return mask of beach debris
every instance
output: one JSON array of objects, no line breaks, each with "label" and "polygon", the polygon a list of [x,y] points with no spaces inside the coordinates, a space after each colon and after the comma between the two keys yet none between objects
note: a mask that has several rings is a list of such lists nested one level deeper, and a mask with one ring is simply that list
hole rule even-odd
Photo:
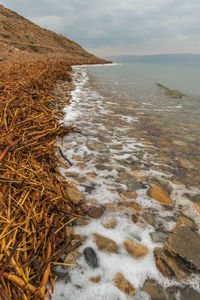
[{"label": "beach debris", "polygon": [[[47,284],[53,292],[53,282],[52,271],[60,266],[64,269],[70,267],[63,265],[62,259],[63,255],[67,255],[81,245],[82,241],[72,241],[66,231],[66,226],[73,223],[78,218],[85,218],[77,213],[77,205],[80,199],[84,201],[84,196],[65,178],[58,172],[58,167],[69,168],[69,164],[63,163],[57,155],[58,148],[55,144],[59,137],[64,136],[73,130],[73,126],[64,126],[58,122],[64,115],[60,108],[65,106],[66,100],[53,94],[54,85],[59,81],[71,82],[70,73],[71,69],[70,62],[52,61],[35,61],[31,62],[22,62],[10,65],[0,65],[0,193],[0,262],[1,296],[8,299],[45,299],[49,292]],[[54,104],[59,102],[59,110]]]},{"label": "beach debris", "polygon": [[118,272],[115,276],[114,280],[116,287],[124,293],[129,296],[133,296],[136,292],[136,290],[134,286],[128,281],[126,279],[123,275],[122,273]]},{"label": "beach debris", "polygon": [[130,255],[136,258],[144,257],[145,256],[149,253],[149,249],[144,245],[143,245],[140,243],[130,240],[125,240],[123,243],[124,248],[125,248]]},{"label": "beach debris", "polygon": [[96,253],[93,248],[89,247],[88,247],[84,249],[83,253],[86,261],[91,267],[96,268],[98,267],[98,261]]}]

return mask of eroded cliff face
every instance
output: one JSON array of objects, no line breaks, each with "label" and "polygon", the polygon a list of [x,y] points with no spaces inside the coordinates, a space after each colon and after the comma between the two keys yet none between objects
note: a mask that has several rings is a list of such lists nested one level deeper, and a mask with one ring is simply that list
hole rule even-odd
[{"label": "eroded cliff face", "polygon": [[0,61],[2,62],[22,60],[32,60],[45,59],[58,60],[62,59],[71,61],[73,63],[102,63],[106,61],[100,59],[84,50],[82,47],[73,41],[61,35],[49,30],[42,28],[23,17],[1,5],[0,6],[0,21],[1,19],[0,28]]}]

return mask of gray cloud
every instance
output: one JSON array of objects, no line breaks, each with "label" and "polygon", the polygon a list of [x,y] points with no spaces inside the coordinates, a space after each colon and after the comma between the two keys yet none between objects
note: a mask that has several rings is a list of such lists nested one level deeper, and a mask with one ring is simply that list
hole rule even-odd
[{"label": "gray cloud", "polygon": [[147,53],[188,52],[200,52],[200,20],[199,16],[200,8],[200,0],[112,0],[100,0],[96,1],[92,0],[37,0],[33,1],[21,0],[4,0],[0,2],[7,7],[16,11],[41,26],[46,27],[64,35],[74,40],[87,49],[101,55],[111,54],[128,53]]}]

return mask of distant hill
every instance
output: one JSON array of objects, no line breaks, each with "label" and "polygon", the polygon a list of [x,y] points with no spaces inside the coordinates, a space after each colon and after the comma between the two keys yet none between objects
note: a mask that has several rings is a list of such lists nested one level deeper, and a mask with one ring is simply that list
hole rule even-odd
[{"label": "distant hill", "polygon": [[137,55],[126,55],[107,57],[107,59],[114,61],[112,62],[131,63],[173,63],[171,64],[180,63],[189,63],[187,64],[194,63],[199,63],[200,65],[200,54],[161,54],[157,55],[141,55],[143,56]]},{"label": "distant hill", "polygon": [[59,34],[57,34],[52,31],[42,28],[23,17],[1,5],[0,6],[0,61],[3,62],[19,60],[52,59],[62,59],[82,63],[101,63],[105,61],[98,58],[88,52],[75,42]]}]

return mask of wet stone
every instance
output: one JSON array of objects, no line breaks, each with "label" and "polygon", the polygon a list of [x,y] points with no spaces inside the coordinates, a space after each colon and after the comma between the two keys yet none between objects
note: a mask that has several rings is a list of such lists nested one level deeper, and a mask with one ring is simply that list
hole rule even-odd
[{"label": "wet stone", "polygon": [[85,200],[85,196],[74,186],[67,186],[66,191],[67,195],[69,199],[73,204],[78,205],[78,204],[80,201],[84,201]]},{"label": "wet stone", "polygon": [[98,219],[99,218],[103,215],[104,211],[105,210],[101,207],[91,207],[88,212],[88,214],[90,217]]},{"label": "wet stone", "polygon": [[164,288],[160,285],[154,280],[153,279],[150,279],[146,280],[142,288],[142,290],[146,292],[151,298],[151,300],[167,300],[167,299],[164,292]]},{"label": "wet stone", "polygon": [[180,296],[180,300],[200,300],[200,293],[195,290],[192,288],[188,286],[188,287],[185,288],[181,290]]},{"label": "wet stone", "polygon": [[69,279],[68,268],[66,266],[58,265],[53,265],[55,266],[51,267],[51,269],[53,276],[57,276],[59,278],[57,279],[61,279],[64,280],[69,281]]},{"label": "wet stone", "polygon": [[169,196],[167,192],[160,187],[158,186],[152,186],[148,191],[148,195],[152,198],[159,202],[160,203],[164,205],[171,205],[173,202],[171,198]]},{"label": "wet stone", "polygon": [[117,222],[116,218],[112,217],[114,218],[109,219],[105,222],[103,224],[104,228],[108,229],[112,229],[116,227],[117,223]]},{"label": "wet stone", "polygon": [[100,282],[101,280],[101,275],[96,275],[98,276],[90,277],[89,279],[91,282],[96,283]]},{"label": "wet stone", "polygon": [[169,238],[165,245],[165,249],[170,253],[179,257],[189,266],[193,269],[200,271],[200,236],[196,232],[192,231],[190,227],[184,225],[180,225],[175,227],[173,231],[173,233]]},{"label": "wet stone", "polygon": [[123,243],[124,248],[125,248],[130,255],[136,258],[138,258],[143,257],[147,255],[149,251],[147,247],[146,246],[134,241],[130,240],[125,240]]},{"label": "wet stone", "polygon": [[98,267],[98,261],[96,253],[93,248],[89,247],[88,247],[84,249],[83,253],[86,261],[91,267],[96,268]]},{"label": "wet stone", "polygon": [[118,250],[118,246],[115,241],[114,241],[111,239],[98,234],[94,234],[96,244],[99,250],[104,250],[111,253],[116,253]]},{"label": "wet stone", "polygon": [[75,225],[78,226],[85,226],[90,222],[86,220],[81,218],[77,218],[75,221]]},{"label": "wet stone", "polygon": [[166,241],[168,239],[169,235],[165,233],[158,231],[154,231],[156,232],[151,232],[150,234],[151,238],[154,243],[162,243]]},{"label": "wet stone", "polygon": [[154,227],[158,226],[157,225],[157,220],[156,216],[153,215],[153,214],[146,212],[144,212],[141,216],[147,223]]},{"label": "wet stone", "polygon": [[114,280],[116,287],[124,293],[129,296],[133,296],[134,295],[136,291],[134,286],[128,281],[125,278],[122,273],[118,272],[115,276]]},{"label": "wet stone", "polygon": [[184,279],[188,276],[188,272],[185,266],[182,262],[178,260],[174,257],[169,254],[164,248],[155,248],[154,250],[154,254],[156,262],[156,265],[159,270],[163,275],[164,276],[170,278],[168,279],[172,279],[175,276],[178,281],[182,281]]},{"label": "wet stone", "polygon": [[82,254],[78,252],[74,251],[73,251],[69,253],[68,253],[65,258],[64,261],[64,263],[69,264],[76,264],[76,261]]},{"label": "wet stone", "polygon": [[176,286],[170,286],[172,287],[168,287],[165,291],[165,292],[167,296],[167,300],[176,300],[180,299],[179,296],[180,287]]}]

